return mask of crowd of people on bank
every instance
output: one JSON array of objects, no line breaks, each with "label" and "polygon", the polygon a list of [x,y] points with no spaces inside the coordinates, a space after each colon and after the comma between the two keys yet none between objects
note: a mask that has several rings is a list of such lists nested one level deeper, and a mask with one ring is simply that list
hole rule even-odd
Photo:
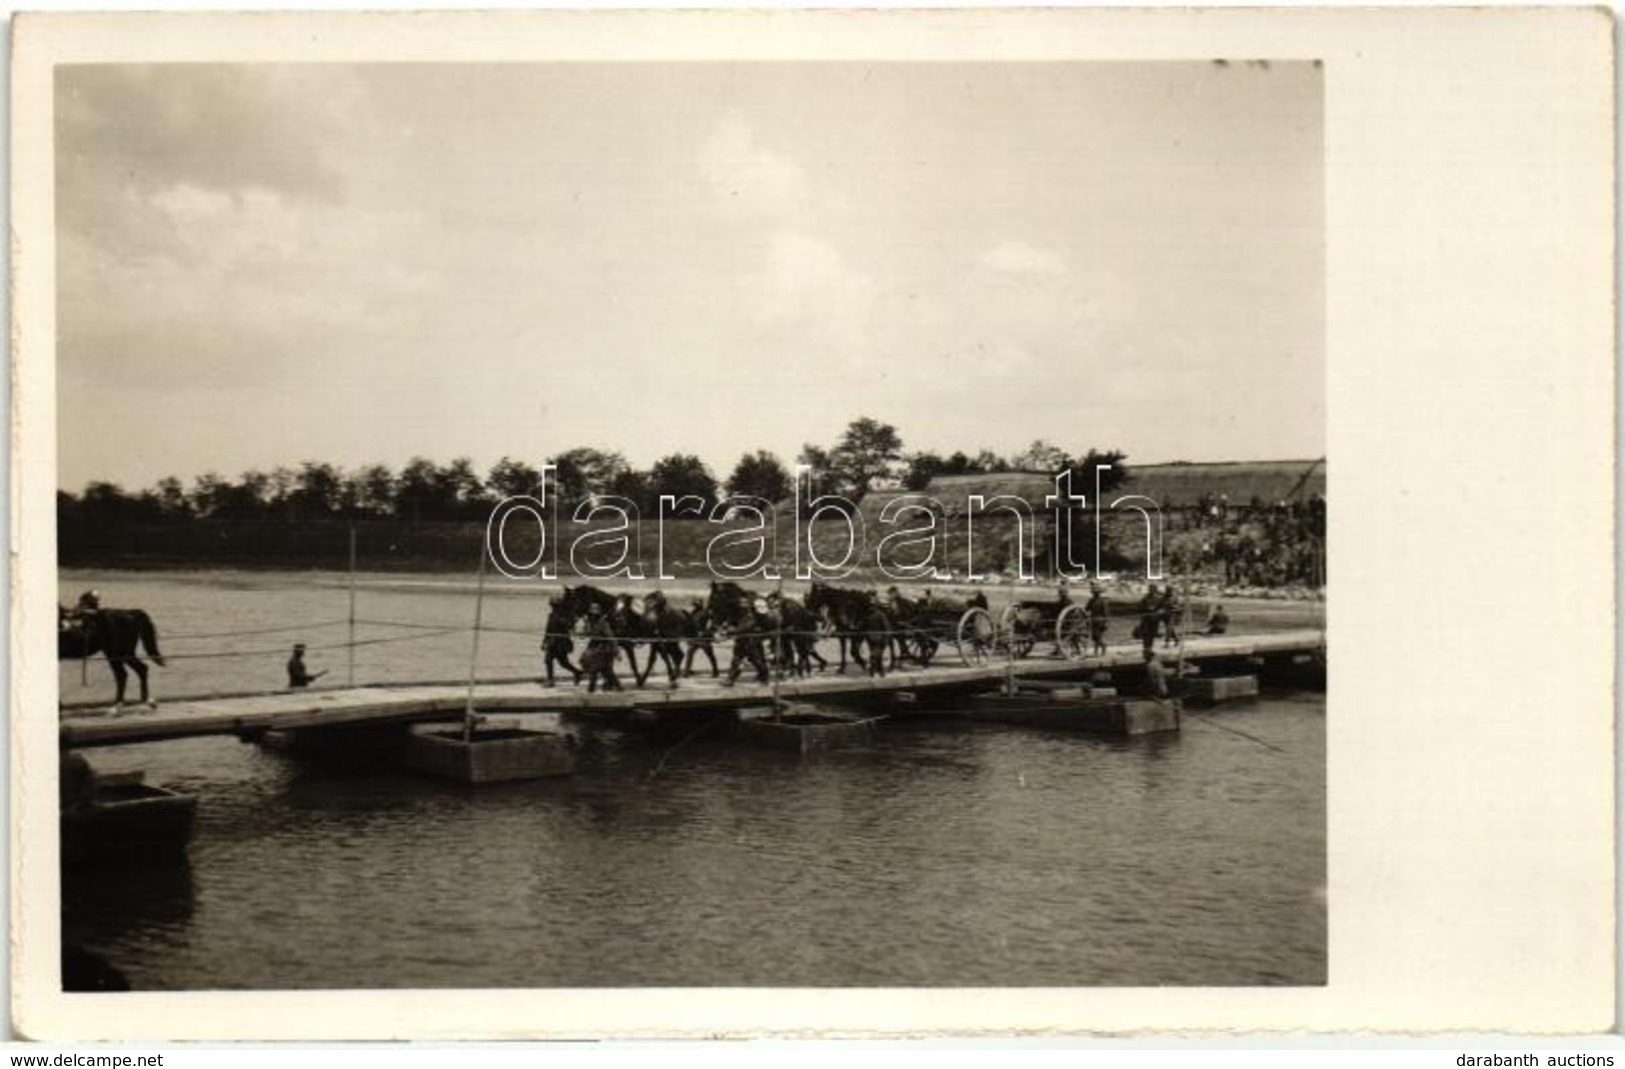
[{"label": "crowd of people on bank", "polygon": [[1302,501],[1280,501],[1271,506],[1257,498],[1241,509],[1232,508],[1222,496],[1205,495],[1200,506],[1187,512],[1187,528],[1202,532],[1200,546],[1188,544],[1172,554],[1170,562],[1177,571],[1188,574],[1206,573],[1220,575],[1226,587],[1323,586],[1326,500],[1317,493]]}]

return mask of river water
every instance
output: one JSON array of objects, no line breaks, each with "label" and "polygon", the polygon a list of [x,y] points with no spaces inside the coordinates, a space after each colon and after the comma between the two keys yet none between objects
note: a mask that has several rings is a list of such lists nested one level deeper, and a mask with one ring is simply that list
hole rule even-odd
[{"label": "river water", "polygon": [[[678,747],[599,732],[572,778],[470,789],[389,771],[325,769],[230,739],[196,739],[91,751],[99,771],[145,770],[149,781],[185,787],[202,797],[188,867],[105,870],[65,888],[64,936],[101,954],[141,989],[637,986],[883,986],[1312,985],[1326,982],[1324,694],[1276,691],[1257,701],[1188,718],[1179,734],[1114,741],[998,725],[935,721],[887,725],[868,748],[801,759],[700,736]],[[169,667],[153,670],[160,697],[274,688],[293,638],[319,648],[345,640],[349,602],[343,576],[118,574],[64,575],[63,600],[94,584],[108,605],[145,607],[157,620]],[[460,677],[469,671],[469,632],[428,636],[429,627],[471,625],[475,606],[467,582],[366,577],[356,603],[360,638],[420,637],[359,647],[355,674],[362,681]],[[481,677],[533,673],[542,594],[532,586],[492,585],[483,607]],[[106,665],[93,662],[81,687],[79,665],[62,666],[63,701],[106,700],[111,688]],[[1232,607],[1232,618],[1281,627],[1287,607]],[[312,667],[349,675],[343,649],[312,650]]]}]

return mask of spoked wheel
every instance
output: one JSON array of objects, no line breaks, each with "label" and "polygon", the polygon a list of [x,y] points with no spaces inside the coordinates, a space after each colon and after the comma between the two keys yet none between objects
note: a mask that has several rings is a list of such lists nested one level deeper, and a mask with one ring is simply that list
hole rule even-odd
[{"label": "spoked wheel", "polygon": [[990,657],[997,640],[997,629],[992,617],[986,610],[976,608],[965,611],[958,622],[955,633],[957,649],[964,664],[971,666],[985,664]]},{"label": "spoked wheel", "polygon": [[1088,632],[1087,619],[1082,606],[1068,605],[1059,614],[1056,621],[1055,636],[1057,647],[1067,656],[1074,658],[1082,658]]}]

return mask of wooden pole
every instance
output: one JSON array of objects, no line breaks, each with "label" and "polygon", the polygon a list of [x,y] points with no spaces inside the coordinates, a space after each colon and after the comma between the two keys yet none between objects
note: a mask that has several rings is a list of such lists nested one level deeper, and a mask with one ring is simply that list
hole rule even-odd
[{"label": "wooden pole", "polygon": [[[1019,610],[1009,616],[1011,623],[1005,640],[1006,658],[1005,691],[1006,696],[1014,696],[1017,690],[1014,669],[1015,659],[1014,648],[1017,624],[1019,617]],[[1014,606],[1016,599],[1016,591],[1014,587],[1007,585],[1006,592]]]},{"label": "wooden pole", "polygon": [[356,573],[357,541],[355,525],[351,523],[348,530],[348,556],[349,578],[348,603],[348,635],[347,648],[348,668],[347,681],[349,687],[355,687],[355,648],[356,600]]},{"label": "wooden pole", "polygon": [[783,670],[782,658],[784,653],[784,646],[782,636],[783,606],[783,580],[781,574],[777,586],[777,611],[774,618],[775,626],[774,636],[775,640],[773,651],[774,657],[773,670],[771,678],[771,690],[774,721],[779,720],[781,711],[780,700],[780,680]]},{"label": "wooden pole", "polygon": [[471,742],[475,722],[474,699],[483,611],[483,593],[486,570],[486,547],[482,540],[477,578],[476,607],[471,648],[470,668],[465,696],[464,721],[464,743]]}]

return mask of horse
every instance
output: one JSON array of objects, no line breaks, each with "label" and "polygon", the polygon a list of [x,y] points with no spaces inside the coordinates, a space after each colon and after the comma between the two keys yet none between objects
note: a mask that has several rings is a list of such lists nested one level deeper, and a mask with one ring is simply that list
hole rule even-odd
[{"label": "horse", "polygon": [[581,620],[587,617],[589,608],[596,605],[604,618],[609,621],[611,630],[617,636],[619,648],[626,654],[636,674],[636,645],[628,639],[626,626],[618,619],[619,601],[616,596],[588,585],[571,586],[565,585],[559,596],[559,607],[571,620]]},{"label": "horse", "polygon": [[[683,633],[680,613],[665,608],[663,597],[652,621],[648,605],[641,614],[632,607],[630,595],[617,596],[587,585],[564,586],[559,603],[574,619],[584,617],[590,605],[597,605],[607,620],[630,664],[638,687],[643,686],[658,657],[668,666],[673,687],[677,686],[677,675],[681,662],[681,651],[676,640]],[[652,639],[646,664],[641,671],[638,667],[636,639]]]},{"label": "horse", "polygon": [[764,651],[767,636],[778,629],[778,622],[757,610],[753,596],[736,583],[712,581],[706,603],[709,620],[733,636],[733,655],[724,686],[733,686],[747,664],[755,671],[758,683],[767,683],[769,670]]},{"label": "horse", "polygon": [[[836,587],[814,582],[806,599],[806,608],[833,622],[838,632],[840,655],[839,671],[845,672],[847,647],[849,642],[854,661],[871,675],[884,676],[886,669],[885,661],[887,652],[892,649],[894,627],[891,617],[873,592]],[[866,663],[863,655],[863,646],[866,642],[871,655]],[[896,653],[892,650],[892,668],[896,666]]]},{"label": "horse", "polygon": [[73,613],[59,605],[59,660],[78,660],[102,653],[109,663],[116,682],[115,709],[123,707],[128,673],[132,669],[140,682],[140,702],[156,708],[149,695],[147,665],[137,654],[138,645],[155,664],[162,666],[166,663],[159,650],[155,626],[147,613],[139,609],[97,609]]},{"label": "horse", "polygon": [[828,662],[816,649],[821,630],[819,617],[800,601],[787,597],[778,597],[777,602],[781,630],[780,634],[781,660],[791,666],[792,671],[801,676],[811,675],[813,659],[818,662],[818,670],[822,673],[828,666]]},{"label": "horse", "polygon": [[710,609],[705,598],[695,599],[691,608],[683,611],[684,631],[688,645],[684,665],[683,674],[688,677],[693,676],[693,664],[696,654],[703,653],[710,663],[712,678],[716,678],[720,675],[714,651],[715,630]]},{"label": "horse", "polygon": [[712,619],[730,623],[733,627],[748,626],[762,630],[764,640],[768,631],[775,636],[769,647],[773,661],[780,671],[806,677],[812,673],[812,663],[815,659],[821,672],[829,665],[816,648],[820,633],[819,618],[798,600],[775,593],[767,595],[767,611],[758,619],[753,619],[755,596],[737,583],[713,580],[706,610]]},{"label": "horse", "polygon": [[670,607],[661,591],[653,591],[645,599],[645,607],[641,619],[642,636],[653,640],[650,644],[651,653],[644,673],[637,677],[637,685],[641,687],[653,669],[656,656],[667,666],[670,688],[676,688],[683,665],[683,652],[679,640],[690,636],[690,620],[686,614]]}]

